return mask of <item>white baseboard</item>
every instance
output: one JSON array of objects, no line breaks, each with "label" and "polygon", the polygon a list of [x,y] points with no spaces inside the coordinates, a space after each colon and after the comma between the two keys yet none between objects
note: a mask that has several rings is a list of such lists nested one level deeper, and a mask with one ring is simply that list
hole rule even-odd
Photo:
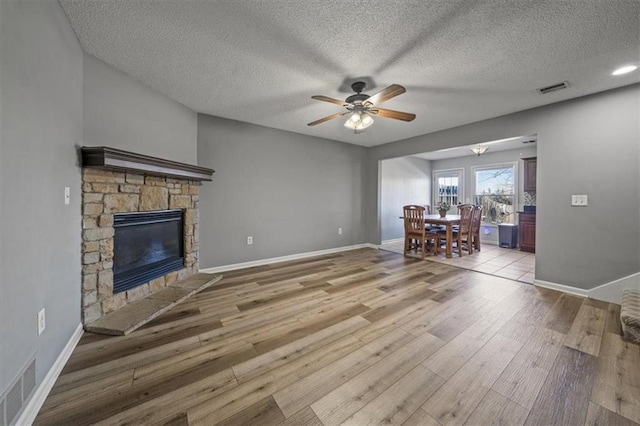
[{"label": "white baseboard", "polygon": [[46,398],[49,394],[52,388],[83,334],[83,327],[80,323],[77,328],[38,387],[36,389],[34,394],[25,406],[16,421],[15,425],[31,425],[34,421]]},{"label": "white baseboard", "polygon": [[387,240],[385,240],[381,242],[381,245],[388,244],[403,243],[404,241],[404,237],[400,238],[393,239]]},{"label": "white baseboard", "polygon": [[546,288],[563,292],[580,296],[587,297],[588,295],[588,290],[583,289],[565,285],[546,281],[534,279],[534,285],[540,287]]},{"label": "white baseboard", "polygon": [[589,290],[588,297],[610,303],[621,304],[623,290],[627,288],[632,288],[640,290],[640,273],[636,273],[602,285]]},{"label": "white baseboard", "polygon": [[263,265],[306,258],[311,257],[363,248],[378,248],[378,246],[372,244],[366,243],[355,245],[335,248],[291,255],[284,256],[239,263],[220,266],[201,269],[198,272],[207,273],[214,273]]},{"label": "white baseboard", "polygon": [[610,303],[621,304],[623,290],[627,288],[635,288],[640,290],[640,273],[636,273],[601,285],[591,289],[583,289],[551,282],[540,280],[534,280],[534,285],[567,293],[581,296]]}]

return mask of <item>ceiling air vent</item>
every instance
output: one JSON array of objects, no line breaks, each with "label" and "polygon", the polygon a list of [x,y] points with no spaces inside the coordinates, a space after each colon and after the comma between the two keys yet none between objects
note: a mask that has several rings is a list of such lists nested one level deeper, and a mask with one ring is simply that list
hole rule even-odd
[{"label": "ceiling air vent", "polygon": [[540,88],[536,90],[541,94],[545,94],[570,87],[568,81],[564,81],[564,82],[546,87]]}]

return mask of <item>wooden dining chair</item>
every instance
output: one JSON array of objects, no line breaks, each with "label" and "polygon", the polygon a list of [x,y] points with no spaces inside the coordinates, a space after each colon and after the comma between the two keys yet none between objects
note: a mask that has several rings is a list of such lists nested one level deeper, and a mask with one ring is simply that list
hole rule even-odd
[{"label": "wooden dining chair", "polygon": [[439,234],[434,232],[430,232],[426,230],[424,217],[425,209],[423,206],[415,205],[408,205],[403,207],[403,213],[405,230],[404,253],[406,256],[413,248],[417,252],[419,248],[423,259],[427,251],[433,254],[437,254],[439,243]]},{"label": "wooden dining chair", "polygon": [[482,212],[483,208],[481,205],[475,205],[473,211],[471,227],[472,237],[472,243],[473,249],[478,250],[476,251],[481,251],[480,234],[480,228],[482,216]]},{"label": "wooden dining chair", "polygon": [[[473,254],[471,225],[474,208],[474,205],[470,204],[463,205],[459,205],[460,223],[458,227],[453,229],[453,240],[456,244],[456,248],[460,257],[462,256],[463,248],[465,245],[469,254]],[[440,231],[440,240],[446,242],[446,237],[444,233]]]},{"label": "wooden dining chair", "polygon": [[[473,208],[476,206],[472,204],[458,204],[457,207],[459,216],[460,215],[462,215],[462,210],[465,209],[469,208]],[[456,232],[459,228],[459,225],[454,225],[453,228]]]}]

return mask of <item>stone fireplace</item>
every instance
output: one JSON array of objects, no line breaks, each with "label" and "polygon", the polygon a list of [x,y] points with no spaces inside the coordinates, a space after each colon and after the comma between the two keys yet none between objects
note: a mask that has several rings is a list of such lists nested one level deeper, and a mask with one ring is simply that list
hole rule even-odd
[{"label": "stone fireplace", "polygon": [[[82,323],[87,325],[128,304],[158,291],[175,282],[198,272],[198,191],[202,180],[209,180],[213,170],[103,147],[84,147],[82,151],[83,160],[82,181]],[[151,244],[170,247],[176,244],[163,241],[169,237],[152,235],[159,232],[159,226],[149,226],[132,235],[129,240],[119,238],[119,249],[115,243],[116,230],[123,220],[171,216],[179,216],[181,225],[170,224],[171,235],[177,226],[182,226],[180,236],[183,240],[178,244],[181,256],[161,254],[169,259],[156,272],[144,276],[150,267],[140,264],[143,255],[134,253],[132,245],[147,241]],[[118,277],[132,269],[138,265],[143,275],[126,277],[126,281],[136,283],[114,290],[114,271]],[[152,253],[152,250],[142,248],[140,253]],[[114,268],[114,255],[118,258]]]}]

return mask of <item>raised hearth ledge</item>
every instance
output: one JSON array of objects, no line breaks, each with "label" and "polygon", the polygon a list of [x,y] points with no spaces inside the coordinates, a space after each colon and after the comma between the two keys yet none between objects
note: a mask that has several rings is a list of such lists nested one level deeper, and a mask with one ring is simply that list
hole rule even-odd
[{"label": "raised hearth ledge", "polygon": [[151,294],[142,299],[137,300],[84,326],[86,331],[100,334],[115,335],[127,335],[191,296],[221,280],[223,275],[199,273],[174,283],[159,291]]},{"label": "raised hearth ledge", "polygon": [[141,174],[185,179],[195,181],[211,181],[214,170],[207,168],[154,157],[102,146],[98,147],[85,147],[81,147],[82,163],[83,167],[104,169],[118,171],[127,171],[136,172]]}]

